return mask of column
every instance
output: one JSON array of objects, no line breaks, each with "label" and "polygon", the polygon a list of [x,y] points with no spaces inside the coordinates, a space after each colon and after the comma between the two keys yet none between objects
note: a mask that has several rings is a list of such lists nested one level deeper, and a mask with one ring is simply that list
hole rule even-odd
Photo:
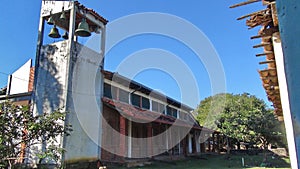
[{"label": "column", "polygon": [[215,152],[215,133],[213,133],[212,136],[212,145],[213,143],[212,148],[212,152]]},{"label": "column", "polygon": [[121,157],[121,159],[119,160],[124,161],[125,151],[125,138],[126,134],[125,136],[126,132],[125,134],[126,128],[126,121],[125,116],[124,118],[121,114],[120,117],[120,135],[119,154]]},{"label": "column", "polygon": [[187,143],[186,145],[187,141],[187,137],[184,137],[183,141],[182,139],[183,147],[183,155],[186,156],[187,154]]},{"label": "column", "polygon": [[195,141],[196,139],[196,152],[199,153],[201,152],[200,141],[200,135],[197,131],[196,137]]},{"label": "column", "polygon": [[148,141],[147,143],[147,147],[148,157],[152,157],[153,152],[152,141],[152,135],[153,137],[152,129],[152,125],[153,124],[149,123],[147,125],[147,141]]},{"label": "column", "polygon": [[192,147],[192,136],[190,133],[188,136],[188,140],[189,152],[187,153],[192,153],[193,152]]},{"label": "column", "polygon": [[206,149],[205,148],[205,143],[201,143],[200,146],[201,153],[205,153]]},{"label": "column", "polygon": [[211,142],[211,137],[209,137],[207,141],[208,141],[208,152],[211,152],[211,145],[210,140]]},{"label": "column", "polygon": [[168,153],[169,149],[169,139],[168,128],[166,124],[165,126],[165,132],[164,132],[166,136],[166,150]]},{"label": "column", "polygon": [[220,153],[220,135],[221,134],[217,133],[217,153]]},{"label": "column", "polygon": [[132,156],[132,121],[128,120],[128,157],[131,158]]},{"label": "column", "polygon": [[194,132],[192,140],[192,151],[193,153],[197,153],[196,143],[197,144],[196,132]]}]

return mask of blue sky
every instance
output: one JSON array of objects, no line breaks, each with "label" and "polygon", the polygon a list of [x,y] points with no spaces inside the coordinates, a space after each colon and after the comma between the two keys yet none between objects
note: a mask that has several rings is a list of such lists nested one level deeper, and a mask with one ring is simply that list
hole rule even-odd
[{"label": "blue sky", "polygon": [[[86,6],[93,9],[111,22],[121,17],[136,13],[147,12],[157,12],[171,14],[179,17],[189,22],[194,25],[206,35],[214,46],[220,58],[223,65],[226,77],[226,91],[230,93],[240,93],[247,92],[267,101],[257,70],[265,68],[257,63],[263,58],[256,58],[255,54],[261,52],[251,47],[261,42],[258,40],[250,40],[250,37],[257,34],[257,29],[248,30],[244,21],[238,21],[235,19],[241,16],[264,8],[258,3],[230,10],[229,6],[236,3],[241,2],[241,0],[224,0],[212,1],[190,0],[95,0],[81,0],[80,2]],[[35,57],[38,26],[41,2],[35,1],[4,0],[0,12],[1,34],[0,47],[1,51],[0,74],[0,87],[4,87],[7,82],[7,76],[12,73],[29,59],[34,59]],[[132,37],[119,44],[106,56],[105,65],[105,69],[115,71],[119,64],[128,56],[140,50],[151,48],[156,48],[171,52],[179,57],[183,60],[193,73],[197,81],[199,88],[200,99],[204,99],[212,94],[210,80],[204,65],[196,59],[196,54],[183,44],[171,38],[157,35],[144,35]],[[181,95],[178,85],[174,79],[166,72],[155,70],[147,70],[137,75],[134,80],[164,93],[169,96],[181,101]],[[194,107],[201,101],[197,99],[191,100],[182,100],[186,104]],[[182,30],[185,33],[190,33]]]}]

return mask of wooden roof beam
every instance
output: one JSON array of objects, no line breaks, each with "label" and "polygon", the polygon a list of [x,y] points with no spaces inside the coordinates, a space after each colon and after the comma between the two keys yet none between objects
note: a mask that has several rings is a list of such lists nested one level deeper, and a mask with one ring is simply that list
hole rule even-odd
[{"label": "wooden roof beam", "polygon": [[260,0],[249,0],[244,2],[243,2],[230,6],[230,8],[234,8],[246,5],[257,2],[262,1]]},{"label": "wooden roof beam", "polygon": [[259,54],[256,54],[256,57],[264,56],[267,55],[272,54],[274,53],[270,51],[268,52],[263,53]]},{"label": "wooden roof beam", "polygon": [[254,35],[256,36],[252,36],[251,39],[263,38],[268,39],[273,37],[269,35]]},{"label": "wooden roof beam", "polygon": [[274,63],[276,61],[274,60],[269,60],[265,61],[259,62],[260,65],[265,64]]},{"label": "wooden roof beam", "polygon": [[238,18],[237,19],[237,20],[241,20],[254,15],[258,14],[263,13],[269,10],[270,9],[265,9],[263,10],[262,10],[255,12],[242,16]]},{"label": "wooden roof beam", "polygon": [[263,43],[259,44],[252,47],[255,48],[263,47],[271,45],[271,43]]}]

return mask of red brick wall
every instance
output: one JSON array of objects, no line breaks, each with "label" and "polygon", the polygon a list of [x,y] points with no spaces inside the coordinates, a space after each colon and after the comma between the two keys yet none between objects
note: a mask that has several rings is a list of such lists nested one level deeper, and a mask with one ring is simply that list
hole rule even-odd
[{"label": "red brick wall", "polygon": [[[108,127],[103,123],[105,122],[102,123],[103,127],[102,126],[103,131],[102,134],[102,144],[101,159],[104,161],[115,162],[119,162],[120,160],[120,156],[119,158],[116,154],[119,150],[119,135],[113,135],[113,134],[112,127],[113,129],[119,132],[119,113],[115,110],[105,105],[104,104],[103,111],[103,115],[104,119],[112,128]],[[107,147],[109,150],[110,151],[106,151]]]},{"label": "red brick wall", "polygon": [[34,74],[35,68],[33,67],[31,67],[30,72],[29,78],[28,91],[29,92],[33,91],[34,78]]}]

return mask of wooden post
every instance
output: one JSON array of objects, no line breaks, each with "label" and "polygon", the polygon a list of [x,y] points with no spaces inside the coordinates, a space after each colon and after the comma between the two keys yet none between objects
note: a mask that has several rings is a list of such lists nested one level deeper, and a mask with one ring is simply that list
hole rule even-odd
[{"label": "wooden post", "polygon": [[211,147],[210,140],[211,142],[211,137],[209,137],[208,140],[208,152],[211,152]]},{"label": "wooden post", "polygon": [[124,118],[121,114],[120,117],[120,139],[119,150],[119,154],[121,158],[120,160],[123,162],[124,161],[125,151],[125,136],[126,132],[125,134],[126,128],[126,121],[125,116]]},{"label": "wooden post", "polygon": [[205,143],[201,143],[200,145],[201,153],[205,153],[206,149],[205,151],[206,147],[205,149]]},{"label": "wooden post", "polygon": [[148,157],[152,157],[153,152],[151,151],[153,150],[152,143],[152,135],[153,137],[152,128],[152,123],[148,123],[147,126],[147,138],[148,142],[147,143],[147,147]]},{"label": "wooden post", "polygon": [[217,133],[217,153],[220,153],[220,135],[221,134]]},{"label": "wooden post", "polygon": [[182,139],[183,147],[183,155],[186,156],[187,154],[187,137],[188,136],[184,137],[183,141]]},{"label": "wooden post", "polygon": [[196,134],[195,130],[193,133],[192,144],[192,153],[197,153],[196,143],[197,141]]},{"label": "wooden post", "polygon": [[215,152],[215,133],[213,133],[212,136],[212,145],[213,143],[212,148],[212,152]]}]

